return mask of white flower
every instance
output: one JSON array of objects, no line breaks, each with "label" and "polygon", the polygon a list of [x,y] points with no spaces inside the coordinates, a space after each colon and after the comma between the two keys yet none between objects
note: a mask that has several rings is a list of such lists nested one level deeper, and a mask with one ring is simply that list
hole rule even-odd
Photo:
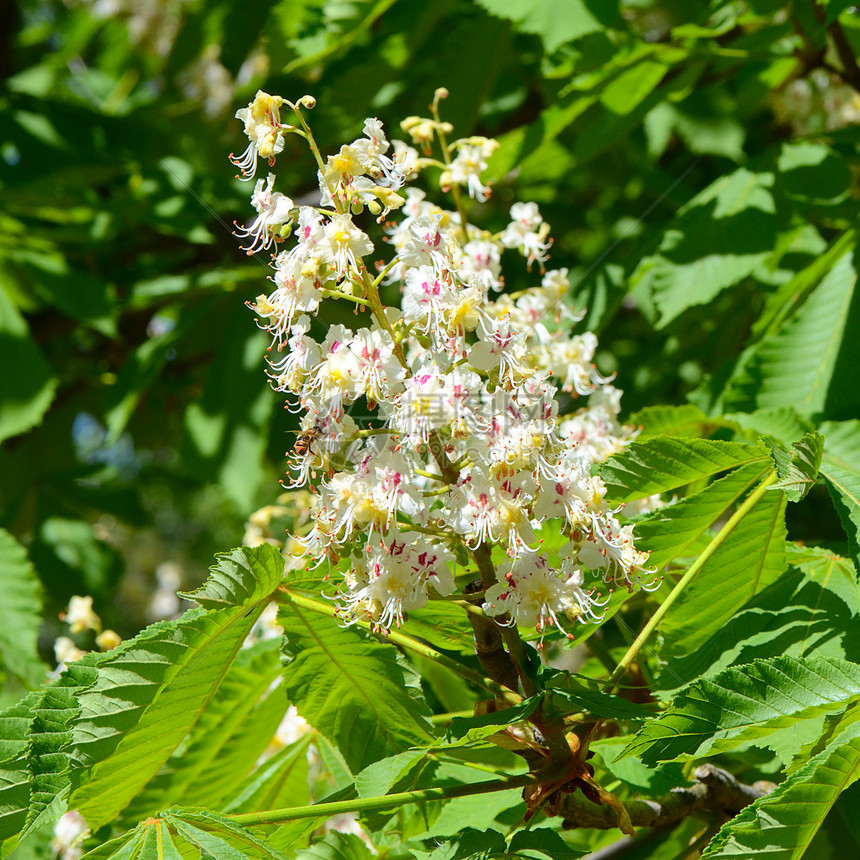
[{"label": "white flower", "polygon": [[443,184],[449,183],[459,185],[466,185],[470,196],[481,202],[485,202],[490,192],[489,186],[483,185],[479,176],[487,167],[487,159],[499,145],[497,141],[476,137],[465,141],[458,141],[459,149],[458,153],[444,177]]},{"label": "white flower", "polygon": [[551,625],[555,627],[569,639],[575,638],[561,626],[560,616],[572,620],[601,620],[592,607],[599,604],[583,588],[583,571],[565,560],[559,570],[550,567],[548,561],[534,550],[526,549],[517,558],[498,567],[497,576],[500,582],[487,590],[483,607],[485,613],[492,616],[507,614],[509,624],[535,628],[542,633]]},{"label": "white flower", "polygon": [[235,116],[245,124],[245,132],[250,142],[244,153],[239,157],[230,156],[230,160],[240,169],[243,179],[252,179],[255,173],[258,155],[273,164],[275,155],[283,150],[284,140],[279,112],[280,107],[284,102],[280,96],[272,96],[262,91],[258,91],[253,101],[246,107],[236,112]]},{"label": "white flower", "polygon": [[90,833],[89,827],[83,817],[75,810],[71,810],[60,817],[55,825],[51,846],[54,856],[64,860],[78,860],[84,855],[83,842]]},{"label": "white flower", "polygon": [[430,266],[439,277],[449,268],[450,260],[448,245],[451,240],[447,233],[441,226],[442,217],[441,212],[417,217],[409,225],[409,235],[398,255],[403,266]]},{"label": "white flower", "polygon": [[351,274],[358,276],[359,265],[358,261],[363,257],[372,252],[374,246],[366,234],[356,227],[349,214],[336,214],[331,216],[330,222],[325,226],[325,235],[330,244],[334,257],[337,274],[341,277],[347,277]]},{"label": "white flower", "polygon": [[501,234],[500,240],[504,247],[518,249],[526,256],[529,263],[536,261],[542,264],[546,260],[550,244],[547,240],[549,230],[548,225],[542,220],[536,203],[515,203],[510,210],[512,221]]},{"label": "white flower", "polygon": [[69,625],[71,633],[79,633],[89,629],[97,633],[101,632],[102,626],[101,620],[93,609],[93,598],[89,596],[73,596],[70,600],[67,610],[61,617]]},{"label": "white flower", "polygon": [[268,248],[276,241],[276,229],[286,224],[294,207],[292,199],[281,193],[273,191],[275,176],[269,173],[265,185],[262,179],[258,180],[251,198],[251,202],[258,214],[256,218],[249,227],[236,229],[235,235],[253,240],[248,246],[242,249],[249,255]]},{"label": "white flower", "polygon": [[402,625],[404,612],[421,608],[427,604],[429,587],[443,595],[453,593],[454,583],[449,567],[454,559],[445,548],[414,532],[391,532],[368,547],[368,558],[357,560],[345,581],[346,588],[339,597],[340,610],[346,621],[355,621],[362,613],[384,629]]}]

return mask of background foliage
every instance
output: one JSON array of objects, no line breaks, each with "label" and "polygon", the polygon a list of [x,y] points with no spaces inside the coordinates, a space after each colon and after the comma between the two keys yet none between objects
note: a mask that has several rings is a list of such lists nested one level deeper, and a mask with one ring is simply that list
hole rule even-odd
[{"label": "background foliage", "polygon": [[[713,523],[762,474],[767,453],[703,449],[715,467],[694,469],[688,447],[674,460],[658,434],[747,444],[765,434],[783,449],[817,427],[825,437],[818,481],[797,505],[774,493],[667,617],[647,671],[652,690],[664,698],[705,675],[712,679],[695,706],[708,709],[712,689],[737,689],[736,667],[757,658],[801,661],[799,670],[828,676],[859,660],[857,576],[860,480],[860,362],[857,224],[860,19],[846,1],[518,0],[362,0],[34,2],[3,5],[0,32],[0,477],[0,644],[7,705],[32,689],[15,723],[33,706],[44,727],[27,754],[37,763],[33,797],[48,819],[65,791],[106,826],[126,803],[127,824],[176,801],[236,812],[255,806],[212,787],[214,752],[205,745],[186,786],[160,785],[157,767],[111,794],[114,808],[99,806],[124,755],[135,760],[159,714],[141,699],[94,751],[74,734],[103,704],[77,695],[102,669],[96,655],[46,692],[39,686],[70,595],[91,593],[106,623],[128,638],[163,613],[151,601],[158,589],[199,584],[214,552],[241,543],[249,512],[274,500],[293,423],[277,408],[262,371],[263,341],[243,303],[258,293],[265,269],[237,251],[230,224],[247,218],[247,187],[235,181],[225,154],[244,147],[233,113],[261,88],[295,98],[308,91],[318,99],[314,130],[324,152],[356,136],[366,115],[390,125],[425,110],[436,86],[449,88],[445,114],[460,135],[483,133],[502,142],[490,165],[498,219],[514,198],[535,200],[554,229],[553,264],[571,267],[574,305],[589,307],[586,324],[600,336],[602,371],[617,370],[626,412],[645,428],[636,445],[603,475],[619,500],[660,492],[686,498],[638,527],[661,564],[697,555]],[[745,781],[788,768],[787,794],[833,771],[851,783],[859,757],[851,716],[857,689],[840,687],[833,699],[805,703],[802,717],[750,712],[750,724],[767,723],[771,747],[731,741],[717,694],[707,715],[726,737],[701,741]],[[162,656],[168,640],[185,655],[150,682],[165,710],[187,671],[222,680],[215,663],[234,654],[267,594],[191,614],[166,640],[152,627],[140,646]],[[805,836],[760,834],[768,817],[745,811],[744,825],[713,843],[706,856],[742,856],[756,846],[818,840],[818,856],[852,856],[858,841],[850,789]],[[427,704],[400,700],[400,740],[326,752],[343,789],[364,766],[428,737]],[[637,598],[600,632],[601,648],[617,659],[654,607]],[[239,702],[272,666],[263,643],[231,666],[219,689]],[[170,826],[178,845],[230,838],[225,823],[182,816]],[[309,157],[298,146],[280,166],[279,187],[313,195]],[[608,753],[599,760],[629,792],[671,771],[625,771]],[[470,706],[463,691],[438,682],[427,694],[436,712]],[[665,754],[657,727],[638,735],[637,757],[652,764]],[[286,681],[291,699],[304,702],[312,650]],[[443,811],[422,839],[459,831],[466,816]],[[413,668],[392,659],[385,676],[393,687],[417,683]],[[276,726],[281,714],[265,708],[264,684],[251,699],[260,727]],[[649,856],[673,858],[694,834],[680,829]],[[23,733],[4,750],[6,785],[25,742]],[[52,753],[72,743],[75,763],[60,774]],[[654,724],[692,718],[684,698]],[[193,726],[176,723],[163,751],[175,749]],[[333,837],[328,856],[365,856]],[[243,798],[271,788],[244,774]],[[592,833],[571,844],[586,850],[609,837]],[[741,569],[750,554],[761,560],[756,577]],[[234,730],[211,716],[224,746]],[[289,772],[298,756],[286,753],[275,764]],[[13,802],[0,816],[20,825]],[[692,742],[684,755],[703,757],[703,746]]]}]

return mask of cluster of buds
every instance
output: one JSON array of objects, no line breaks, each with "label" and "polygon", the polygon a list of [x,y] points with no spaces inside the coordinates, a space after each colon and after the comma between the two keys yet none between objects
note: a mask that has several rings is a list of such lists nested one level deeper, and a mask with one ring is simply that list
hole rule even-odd
[{"label": "cluster of buds", "polygon": [[[535,203],[515,203],[506,227],[494,234],[468,222],[467,199],[487,200],[491,190],[482,177],[496,142],[474,137],[448,143],[453,128],[439,119],[439,90],[427,118],[411,117],[401,125],[413,143],[389,141],[378,119],[367,119],[363,136],[324,160],[302,112],[314,104],[308,95],[295,104],[261,92],[237,117],[243,120],[251,145],[234,163],[251,180],[259,157],[272,164],[288,133],[305,138],[316,160],[321,197],[319,206],[295,206],[290,198],[273,190],[275,176],[257,182],[252,199],[258,218],[241,233],[249,253],[271,248],[274,289],[251,304],[259,326],[271,336],[267,371],[273,385],[302,416],[302,430],[291,458],[292,486],[310,485],[313,512],[299,540],[307,559],[340,567],[339,610],[346,621],[364,617],[383,628],[401,624],[405,612],[456,591],[455,565],[476,566],[483,576],[484,612],[505,623],[569,634],[570,621],[598,619],[601,602],[595,586],[649,587],[655,582],[645,554],[635,548],[632,531],[605,500],[606,487],[590,468],[630,440],[631,430],[619,425],[620,393],[595,367],[596,336],[570,332],[581,318],[562,301],[570,288],[567,269],[546,270],[551,244],[548,227]],[[338,323],[316,338],[312,318],[325,298],[350,302],[367,322],[354,330]],[[523,257],[535,284],[516,294],[503,292],[502,257]],[[440,189],[453,197],[454,209],[441,208],[410,182],[434,172]],[[559,415],[559,390],[581,405],[572,415]],[[549,559],[541,537],[563,535],[563,547]],[[403,296],[399,307],[384,304],[380,293],[392,293],[396,284]],[[351,412],[356,406],[369,415],[360,426]],[[495,549],[499,564],[477,564]],[[289,108],[292,124],[281,123],[280,112]],[[394,210],[401,218],[381,222]]]}]

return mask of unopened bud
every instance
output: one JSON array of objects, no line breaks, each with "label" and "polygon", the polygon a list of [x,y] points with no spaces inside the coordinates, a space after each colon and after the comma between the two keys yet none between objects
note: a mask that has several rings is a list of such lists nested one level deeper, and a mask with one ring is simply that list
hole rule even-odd
[{"label": "unopened bud", "polygon": [[96,644],[101,651],[108,651],[118,646],[122,641],[121,637],[114,631],[108,628],[96,637]]}]

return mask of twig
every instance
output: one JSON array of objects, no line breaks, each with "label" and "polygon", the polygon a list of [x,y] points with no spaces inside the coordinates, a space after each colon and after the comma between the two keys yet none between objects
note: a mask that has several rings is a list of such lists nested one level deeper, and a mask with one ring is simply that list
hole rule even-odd
[{"label": "twig", "polygon": [[[749,804],[768,793],[770,787],[746,785],[737,781],[730,773],[711,764],[706,764],[697,768],[694,774],[694,781],[691,786],[674,789],[665,797],[654,800],[634,800],[623,803],[633,825],[639,827],[659,827],[676,822],[692,814],[700,812],[714,812],[732,816]],[[561,813],[564,817],[563,826],[567,829],[584,828],[609,829],[617,826],[618,818],[615,810],[607,805],[599,805],[589,802],[580,792],[567,797]]]}]

